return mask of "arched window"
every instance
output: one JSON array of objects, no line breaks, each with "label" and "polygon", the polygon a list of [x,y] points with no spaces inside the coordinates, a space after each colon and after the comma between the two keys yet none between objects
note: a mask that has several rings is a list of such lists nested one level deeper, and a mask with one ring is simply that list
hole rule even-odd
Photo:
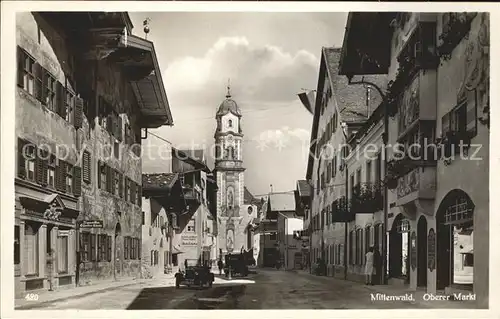
[{"label": "arched window", "polygon": [[228,120],[228,127],[232,127],[232,120]]}]

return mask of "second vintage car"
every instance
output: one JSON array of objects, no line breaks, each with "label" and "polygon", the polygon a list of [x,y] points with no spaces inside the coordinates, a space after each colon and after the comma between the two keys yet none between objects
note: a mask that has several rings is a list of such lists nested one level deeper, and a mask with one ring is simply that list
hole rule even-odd
[{"label": "second vintage car", "polygon": [[205,266],[199,265],[197,260],[186,260],[186,265],[184,271],[179,270],[175,275],[175,284],[177,289],[182,285],[189,287],[194,286],[202,287],[206,286],[211,287],[214,281],[214,275],[211,271],[209,266]]}]

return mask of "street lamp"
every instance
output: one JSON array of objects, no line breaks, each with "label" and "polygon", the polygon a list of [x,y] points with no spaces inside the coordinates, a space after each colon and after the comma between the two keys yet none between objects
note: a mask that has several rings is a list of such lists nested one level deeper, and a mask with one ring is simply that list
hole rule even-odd
[{"label": "street lamp", "polygon": [[[387,102],[387,98],[385,94],[379,86],[372,82],[366,81],[362,77],[361,81],[352,81],[353,74],[347,74],[348,82],[349,85],[361,84],[368,85],[372,87],[377,90],[380,95],[382,99],[382,103],[384,108],[384,132],[382,136],[383,142],[383,160],[384,174],[387,175],[387,156],[388,134],[388,126],[389,112]],[[384,217],[384,235],[382,239],[382,244],[383,267],[382,271],[383,277],[383,283],[387,285],[387,275],[386,277],[387,269],[387,236],[388,214],[388,190],[387,185],[384,181],[383,185],[384,189],[383,195],[384,201],[383,211]]]}]

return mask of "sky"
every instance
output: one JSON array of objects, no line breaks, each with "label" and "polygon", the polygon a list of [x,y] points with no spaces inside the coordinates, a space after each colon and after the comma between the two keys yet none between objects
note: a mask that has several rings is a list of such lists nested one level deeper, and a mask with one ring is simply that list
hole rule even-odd
[{"label": "sky", "polygon": [[[205,148],[209,167],[214,168],[211,152],[216,124],[215,113],[225,97],[229,78],[232,97],[238,104],[243,114],[241,124],[244,136],[243,149],[243,163],[245,168],[245,185],[255,196],[269,193],[271,183],[274,191],[287,191],[295,189],[297,180],[305,178],[312,117],[301,104],[296,94],[305,89],[316,89],[318,76],[321,47],[341,47],[348,13],[317,13],[185,12],[134,12],[130,14],[134,26],[133,35],[144,36],[143,21],[150,18],[150,32],[146,37],[154,43],[175,125],[149,131],[171,142],[178,149]],[[157,158],[144,156],[143,161],[143,171],[148,173],[165,171],[166,164]],[[143,143],[154,152],[166,143],[150,134]]]}]

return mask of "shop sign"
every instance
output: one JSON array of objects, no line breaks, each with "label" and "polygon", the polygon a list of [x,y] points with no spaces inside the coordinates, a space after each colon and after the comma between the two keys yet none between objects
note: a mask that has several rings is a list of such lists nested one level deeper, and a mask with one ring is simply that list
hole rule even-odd
[{"label": "shop sign", "polygon": [[427,248],[428,254],[427,258],[428,262],[428,266],[427,264],[429,270],[432,271],[435,269],[436,263],[436,237],[435,232],[433,228],[432,227],[429,231],[427,240],[428,250]]},{"label": "shop sign", "polygon": [[80,222],[80,228],[103,228],[103,221],[101,220],[85,220]]},{"label": "shop sign", "polygon": [[413,231],[410,236],[410,261],[412,270],[414,270],[416,269],[417,259],[417,246],[416,233],[417,232]]},{"label": "shop sign", "polygon": [[181,244],[184,246],[197,246],[198,242],[197,239],[197,235],[182,235],[181,238]]}]

